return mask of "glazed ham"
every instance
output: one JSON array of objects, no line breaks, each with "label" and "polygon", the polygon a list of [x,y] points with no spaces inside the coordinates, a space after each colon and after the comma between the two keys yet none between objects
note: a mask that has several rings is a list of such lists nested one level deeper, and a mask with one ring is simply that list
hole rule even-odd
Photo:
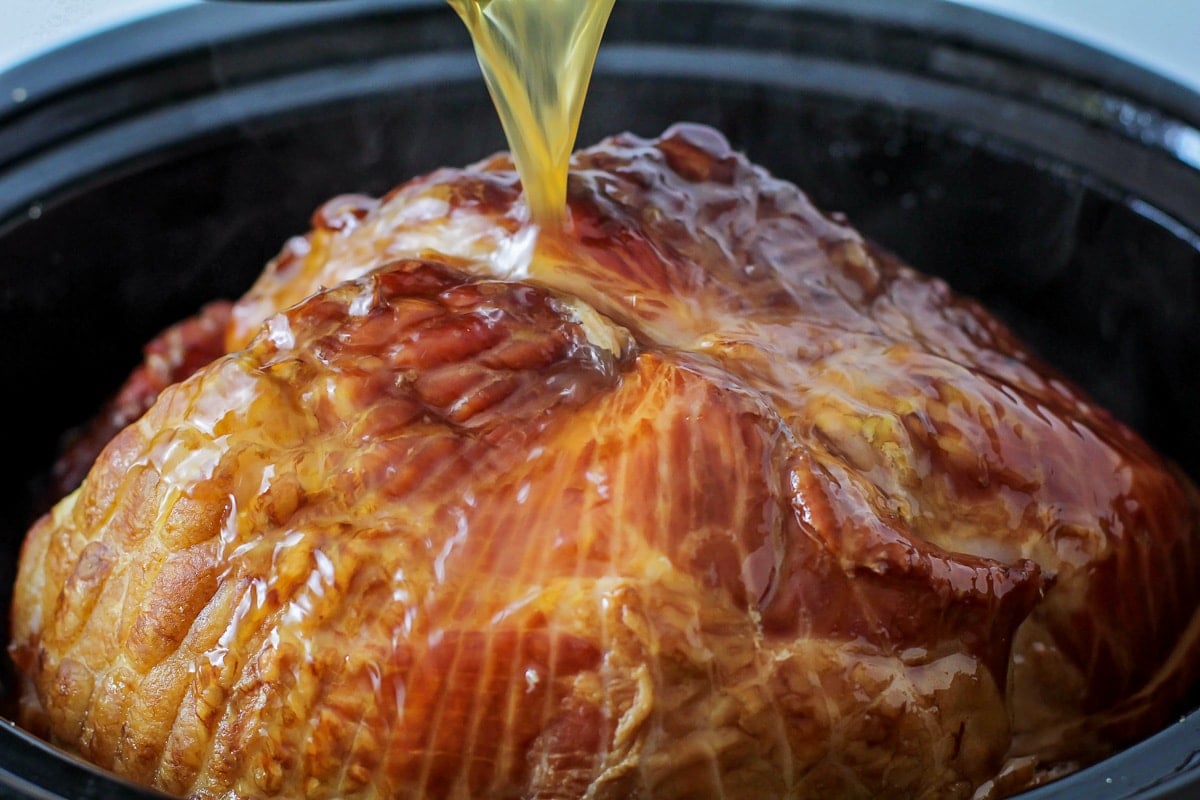
[{"label": "glazed ham", "polygon": [[1193,485],[1126,428],[1043,365],[981,307],[900,263],[701,127],[681,124],[654,141],[623,134],[575,155],[565,231],[540,233],[529,224],[508,157],[417,178],[380,201],[341,196],[316,213],[312,233],[289,242],[246,296],[167,333],[61,472],[73,476],[111,436],[86,478],[29,531],[14,598],[12,655],[23,675],[22,724],[108,769],[176,795],[203,798],[979,798],[1003,796],[1096,759],[1163,724],[1196,679],[1199,505]]}]

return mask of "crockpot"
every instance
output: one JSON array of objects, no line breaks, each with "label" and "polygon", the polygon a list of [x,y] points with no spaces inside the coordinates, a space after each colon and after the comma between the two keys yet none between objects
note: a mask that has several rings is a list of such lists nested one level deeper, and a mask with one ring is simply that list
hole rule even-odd
[{"label": "crockpot", "polygon": [[[1039,352],[1198,479],[1200,469],[1200,96],[1176,83],[1054,34],[984,12],[933,0],[620,0],[607,30],[581,126],[580,146],[623,130],[651,137],[680,119],[712,124],[757,162],[800,185],[826,210],[843,212],[867,236],[992,308]],[[325,3],[258,5],[212,3],[179,8],[91,36],[0,74],[0,302],[6,475],[0,487],[0,597],[7,598],[23,533],[45,504],[46,473],[67,431],[90,416],[140,358],[140,345],[211,298],[237,296],[324,199],[344,192],[378,193],[440,165],[469,163],[505,146],[463,26],[442,0],[342,0]],[[1092,767],[1022,795],[1023,800],[1200,798],[1200,713],[1192,713],[1200,694],[1166,730]],[[19,798],[156,798],[36,739],[0,716],[0,796]],[[11,666],[0,677],[11,688]]]}]

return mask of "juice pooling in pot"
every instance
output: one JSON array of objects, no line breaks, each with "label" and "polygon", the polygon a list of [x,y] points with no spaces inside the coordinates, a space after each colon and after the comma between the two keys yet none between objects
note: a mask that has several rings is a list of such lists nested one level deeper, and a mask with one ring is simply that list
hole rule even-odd
[{"label": "juice pooling in pot", "polygon": [[594,62],[614,0],[448,0],[469,29],[486,82],[501,119],[534,221],[547,228],[560,225],[565,211],[567,171]]}]

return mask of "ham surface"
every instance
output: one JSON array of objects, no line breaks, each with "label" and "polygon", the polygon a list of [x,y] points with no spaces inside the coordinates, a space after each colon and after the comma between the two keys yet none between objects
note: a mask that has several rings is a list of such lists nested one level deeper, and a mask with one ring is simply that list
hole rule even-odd
[{"label": "ham surface", "polygon": [[289,242],[245,296],[180,324],[147,348],[147,361],[61,464],[64,498],[29,531],[14,596],[12,654],[22,676],[21,724],[104,767],[175,795],[202,798],[982,798],[1003,796],[1095,760],[1164,724],[1197,677],[1200,507],[1193,484],[1133,433],[1039,361],[981,306],[906,266],[742,156],[710,128],[680,124],[654,140],[618,135],[573,157],[566,229],[539,232],[529,224],[508,156],[416,178],[380,200],[339,196],[317,211],[312,232]]}]

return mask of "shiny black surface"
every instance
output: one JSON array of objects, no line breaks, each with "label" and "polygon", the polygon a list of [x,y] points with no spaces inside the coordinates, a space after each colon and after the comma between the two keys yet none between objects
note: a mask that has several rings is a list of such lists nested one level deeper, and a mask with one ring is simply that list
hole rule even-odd
[{"label": "shiny black surface", "polygon": [[[585,111],[581,145],[622,129],[650,136],[682,118],[714,124],[753,159],[792,180],[883,245],[993,307],[1044,355],[1196,476],[1200,476],[1200,182],[1200,97],[1174,84],[1051,34],[936,0],[778,3],[623,0],[614,11]],[[435,166],[470,162],[504,146],[463,28],[442,0],[285,4],[215,3],[173,11],[96,36],[0,75],[0,341],[7,342],[3,401],[11,478],[0,493],[0,585],[9,585],[22,533],[40,506],[39,483],[65,428],[84,419],[118,385],[151,335],[209,299],[238,294],[323,199],[341,192],[377,193]],[[1191,714],[1153,739],[1088,770],[1023,796],[1030,800],[1200,797],[1200,716]],[[139,793],[0,724],[0,797],[135,798]]]}]

